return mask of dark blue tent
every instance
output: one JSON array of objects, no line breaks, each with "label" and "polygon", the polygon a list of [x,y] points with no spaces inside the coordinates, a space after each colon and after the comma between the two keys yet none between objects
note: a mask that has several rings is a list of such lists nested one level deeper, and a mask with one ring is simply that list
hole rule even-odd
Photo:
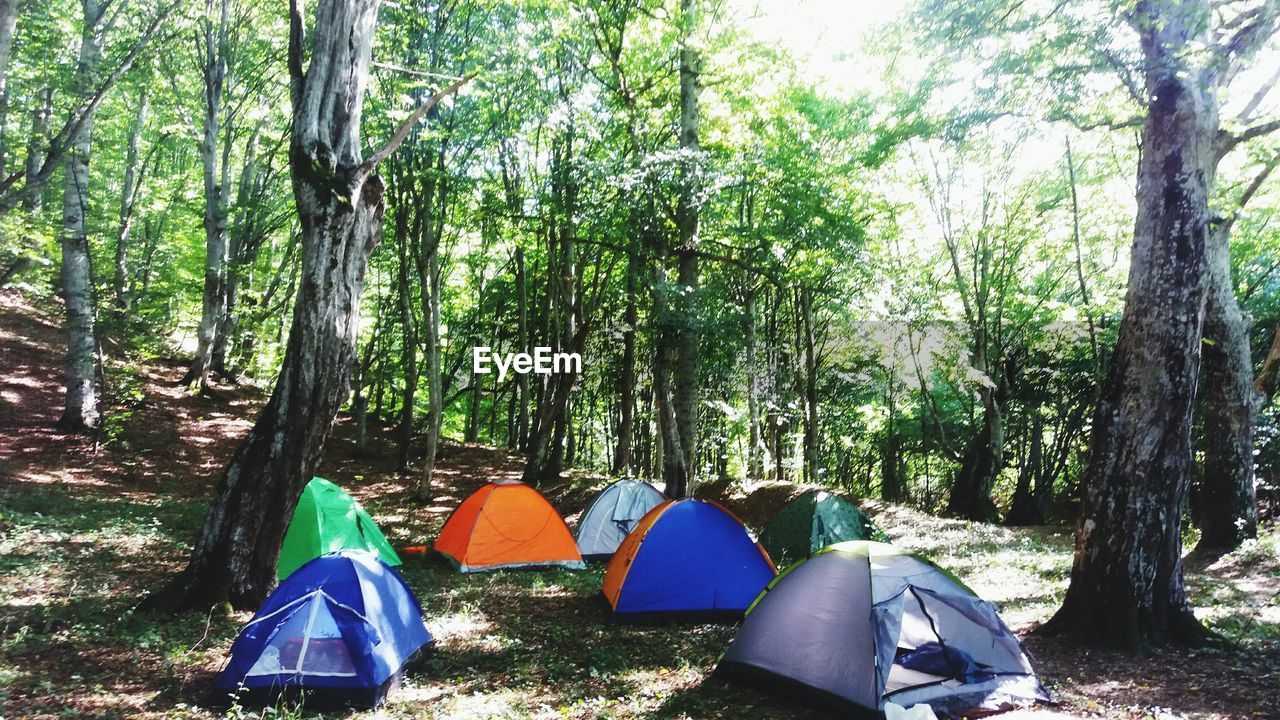
[{"label": "dark blue tent", "polygon": [[431,647],[433,641],[424,624],[421,607],[401,576],[368,551],[342,551],[315,558],[291,574],[269,597],[233,643],[230,662],[215,684],[215,701],[225,702],[233,692],[242,705],[272,704],[282,694],[291,699],[303,699],[309,707],[376,707],[399,681],[407,664]]},{"label": "dark blue tent", "polygon": [[688,498],[677,501],[667,501],[651,510],[621,544],[607,565],[603,593],[618,619],[739,620],[749,605],[776,573],[767,553],[752,539],[740,521],[717,503]]}]

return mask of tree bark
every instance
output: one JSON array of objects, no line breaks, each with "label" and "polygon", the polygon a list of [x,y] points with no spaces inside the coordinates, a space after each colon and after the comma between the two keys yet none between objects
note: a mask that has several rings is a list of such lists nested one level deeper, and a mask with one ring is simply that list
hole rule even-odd
[{"label": "tree bark", "polygon": [[[62,288],[65,302],[68,351],[66,370],[66,404],[58,426],[69,431],[83,431],[95,427],[99,417],[97,404],[95,319],[93,303],[91,262],[85,224],[89,197],[89,168],[94,118],[89,112],[80,124],[70,144],[70,156],[66,169],[63,199],[63,226],[61,236],[62,264],[61,268]],[[102,56],[101,24],[103,11],[98,0],[82,0],[83,24],[80,49],[73,85],[77,98],[91,93]]]},{"label": "tree bark", "polygon": [[1253,384],[1253,367],[1245,319],[1237,303],[1231,273],[1228,225],[1209,232],[1207,250],[1207,296],[1204,325],[1203,364],[1204,392],[1204,469],[1198,511],[1201,534],[1197,549],[1228,550],[1257,535],[1257,517],[1253,448],[1254,419],[1261,408],[1261,396]]},{"label": "tree bark", "polygon": [[13,42],[20,0],[0,0],[0,95],[7,90],[7,75],[10,53]]},{"label": "tree bark", "polygon": [[[277,563],[285,530],[301,492],[313,474],[338,409],[348,397],[350,375],[356,347],[359,304],[368,258],[380,239],[385,189],[373,162],[361,160],[360,123],[377,17],[378,0],[321,0],[317,8],[310,53],[304,50],[304,21],[296,0],[291,3],[289,57],[293,114],[290,154],[294,195],[302,229],[302,270],[283,365],[271,398],[221,478],[187,570],[147,605],[172,608],[204,606],[225,599],[238,609],[258,606],[275,585]],[[386,157],[399,143],[394,139],[370,158]],[[304,74],[303,61],[309,55],[311,64]]]},{"label": "tree bark", "polygon": [[698,20],[698,0],[681,0],[681,20],[684,24],[684,36],[679,54],[680,110],[679,146],[683,152],[676,220],[678,236],[676,251],[677,273],[675,357],[672,408],[680,443],[678,450],[682,455],[683,472],[672,473],[672,483],[667,488],[668,497],[678,498],[688,495],[695,483],[698,457],[699,369],[698,293],[699,279],[698,253],[700,221],[699,194],[699,145],[701,57],[693,39]]},{"label": "tree bark", "polygon": [[1206,2],[1141,1],[1133,17],[1145,61],[1145,85],[1150,100],[1142,134],[1137,189],[1138,210],[1126,301],[1117,344],[1095,415],[1071,580],[1061,608],[1043,628],[1043,632],[1066,634],[1085,642],[1132,650],[1167,641],[1197,642],[1205,632],[1192,613],[1182,575],[1180,521],[1190,474],[1190,429],[1199,363],[1206,293],[1206,245],[1209,218],[1208,192],[1213,172],[1213,143],[1218,126],[1214,71],[1191,64],[1199,55],[1193,50],[1211,43],[1204,22],[1211,14]]}]

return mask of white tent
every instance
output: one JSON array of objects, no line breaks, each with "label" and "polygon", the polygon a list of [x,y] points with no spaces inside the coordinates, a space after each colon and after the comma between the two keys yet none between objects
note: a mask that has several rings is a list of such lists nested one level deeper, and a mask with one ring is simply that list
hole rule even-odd
[{"label": "white tent", "polygon": [[649,510],[661,503],[665,499],[657,489],[642,480],[622,479],[608,486],[596,498],[578,523],[576,538],[579,550],[585,560],[600,560],[609,558]]}]

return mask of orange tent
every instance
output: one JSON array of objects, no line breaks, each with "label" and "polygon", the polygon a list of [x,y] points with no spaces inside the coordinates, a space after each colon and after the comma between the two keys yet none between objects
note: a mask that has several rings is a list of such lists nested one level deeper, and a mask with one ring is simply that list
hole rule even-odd
[{"label": "orange tent", "polygon": [[515,481],[499,481],[486,484],[463,501],[447,520],[433,548],[456,563],[463,572],[519,567],[556,566],[583,568],[584,564],[573,537],[559,514],[537,490],[523,483]]}]

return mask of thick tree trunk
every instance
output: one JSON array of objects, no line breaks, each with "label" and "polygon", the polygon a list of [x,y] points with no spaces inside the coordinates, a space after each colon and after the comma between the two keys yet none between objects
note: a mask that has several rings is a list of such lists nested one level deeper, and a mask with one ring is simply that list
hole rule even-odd
[{"label": "thick tree trunk", "polygon": [[123,182],[114,260],[113,293],[116,308],[123,309],[128,306],[127,289],[128,270],[127,266],[128,248],[141,179],[140,164],[140,151],[141,137],[147,121],[150,102],[150,96],[147,88],[143,87],[140,92],[136,114],[131,126],[126,151],[126,167]]},{"label": "thick tree trunk", "polygon": [[1213,142],[1219,125],[1212,72],[1191,64],[1200,57],[1194,50],[1210,43],[1204,20],[1211,15],[1206,2],[1162,2],[1146,0],[1138,4],[1134,19],[1145,59],[1146,87],[1150,100],[1142,137],[1137,189],[1138,211],[1124,314],[1115,351],[1096,411],[1071,581],[1061,608],[1043,628],[1046,633],[1063,633],[1085,642],[1136,650],[1151,643],[1199,640],[1205,632],[1192,613],[1183,580],[1180,522],[1190,475],[1190,427],[1199,366],[1206,291],[1206,242],[1209,227],[1208,192],[1213,172]]},{"label": "thick tree trunk", "polygon": [[[98,420],[96,372],[95,330],[90,253],[85,225],[89,194],[89,172],[93,118],[91,113],[81,123],[72,141],[66,171],[63,200],[62,258],[61,275],[66,312],[68,351],[66,370],[66,404],[58,426],[69,431],[81,431],[94,427]],[[82,0],[83,28],[74,84],[76,96],[81,97],[92,92],[102,53],[101,21],[102,9],[97,0]]]},{"label": "thick tree trunk", "polygon": [[[376,161],[391,153],[398,141],[362,162],[360,124],[377,14],[378,0],[320,0],[309,54],[304,51],[303,19],[296,1],[292,3],[289,60],[294,117],[290,150],[294,192],[302,229],[302,273],[282,369],[270,400],[222,476],[187,570],[149,605],[171,607],[205,606],[225,598],[236,608],[255,608],[273,587],[283,534],[302,490],[314,471],[335,415],[347,396],[355,351],[359,304],[368,258],[380,238],[385,187],[374,171]],[[301,66],[306,55],[312,60],[305,75]]]},{"label": "thick tree trunk", "polygon": [[1231,276],[1229,234],[1225,228],[1210,232],[1207,249],[1207,296],[1204,325],[1203,366],[1204,388],[1204,467],[1198,512],[1201,534],[1198,549],[1228,550],[1257,535],[1257,517],[1253,451],[1254,420],[1261,407],[1261,395],[1253,385],[1253,367],[1245,319],[1237,303]]},{"label": "thick tree trunk", "polygon": [[221,0],[216,27],[212,18],[215,0],[206,0],[202,44],[204,107],[201,153],[205,202],[204,219],[206,249],[201,317],[197,332],[197,347],[195,356],[182,382],[197,387],[202,391],[209,390],[208,375],[211,370],[217,331],[221,327],[226,310],[227,210],[225,172],[220,171],[219,143],[223,89],[227,66],[227,26],[229,19],[229,0]]}]

